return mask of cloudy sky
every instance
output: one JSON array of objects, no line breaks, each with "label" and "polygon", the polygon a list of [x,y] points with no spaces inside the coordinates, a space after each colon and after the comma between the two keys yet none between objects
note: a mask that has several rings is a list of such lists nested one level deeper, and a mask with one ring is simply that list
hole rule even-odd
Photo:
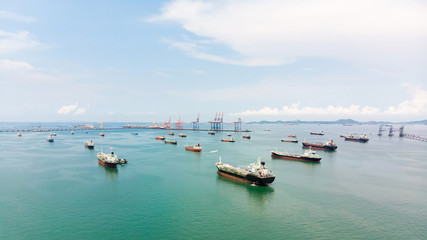
[{"label": "cloudy sky", "polygon": [[264,120],[334,120],[342,118],[352,118],[359,121],[374,120],[405,121],[427,119],[427,2],[419,0],[358,0],[352,1],[330,0],[273,0],[267,1],[245,0],[196,1],[190,0],[163,1],[29,1],[1,0],[0,5],[0,121],[140,121],[163,121],[171,117],[174,122],[181,116],[185,123],[194,120],[200,111],[202,121],[212,120],[217,112],[225,112],[225,121],[230,122],[240,117],[245,121]]}]

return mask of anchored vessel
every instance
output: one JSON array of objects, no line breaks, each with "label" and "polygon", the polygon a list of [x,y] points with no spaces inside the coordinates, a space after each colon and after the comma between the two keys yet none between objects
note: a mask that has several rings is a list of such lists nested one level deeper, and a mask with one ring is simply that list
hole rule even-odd
[{"label": "anchored vessel", "polygon": [[202,151],[202,147],[201,144],[197,143],[199,144],[195,144],[194,146],[185,145],[185,149],[188,151],[200,152]]},{"label": "anchored vessel", "polygon": [[174,140],[165,140],[165,144],[177,144],[177,142],[174,138]]},{"label": "anchored vessel", "polygon": [[180,133],[179,136],[180,137],[186,137],[188,136],[184,133]]},{"label": "anchored vessel", "polygon": [[324,135],[324,132],[322,131],[320,132],[310,132],[311,135]]},{"label": "anchored vessel", "polygon": [[289,142],[298,143],[298,140],[296,138],[292,138],[290,139],[282,139],[281,142]]},{"label": "anchored vessel", "polygon": [[115,155],[113,151],[112,150],[110,154],[103,153],[102,150],[97,155],[98,161],[101,165],[112,168],[117,168],[117,164],[126,164],[128,161],[125,159],[119,159],[116,154]]},{"label": "anchored vessel", "polygon": [[88,141],[85,142],[85,147],[89,149],[94,149],[94,143],[92,139],[90,142]]},{"label": "anchored vessel", "polygon": [[367,138],[366,134],[363,134],[363,135],[359,137],[351,135],[349,136],[344,136],[345,140],[348,141],[364,142],[368,142],[369,140],[369,138]]},{"label": "anchored vessel", "polygon": [[174,135],[174,132],[170,132],[167,134],[171,135]]},{"label": "anchored vessel", "polygon": [[226,164],[221,162],[221,156],[216,164],[218,171],[217,173],[222,176],[234,179],[241,181],[250,183],[262,186],[270,185],[275,179],[275,175],[273,175],[272,171],[268,170],[265,166],[265,162],[261,162],[259,157],[257,163],[252,163],[248,166],[246,170],[234,167],[232,165]]},{"label": "anchored vessel", "polygon": [[138,135],[138,132],[131,132],[131,135]]},{"label": "anchored vessel", "polygon": [[231,138],[227,139],[223,139],[220,141],[225,142],[235,142],[234,138]]},{"label": "anchored vessel", "polygon": [[284,152],[274,151],[270,152],[273,154],[270,156],[277,158],[289,159],[294,160],[304,161],[308,161],[319,162],[321,159],[321,157],[314,151],[310,149],[307,149],[303,155],[290,153]]},{"label": "anchored vessel", "polygon": [[103,136],[104,136],[106,135],[102,132],[98,135]]},{"label": "anchored vessel", "polygon": [[54,142],[54,137],[51,135],[47,137],[47,141],[50,142]]},{"label": "anchored vessel", "polygon": [[208,131],[208,134],[211,135],[215,135],[215,132],[213,131]]},{"label": "anchored vessel", "polygon": [[337,147],[334,143],[333,140],[329,140],[331,141],[327,141],[325,144],[319,143],[311,143],[303,142],[303,148],[308,148],[322,150],[326,150],[333,151],[337,149]]},{"label": "anchored vessel", "polygon": [[292,138],[296,138],[296,135],[288,135],[288,137]]},{"label": "anchored vessel", "polygon": [[251,139],[251,136],[249,135],[243,135],[242,138]]},{"label": "anchored vessel", "polygon": [[23,136],[22,135],[20,132],[16,135],[19,137]]},{"label": "anchored vessel", "polygon": [[156,138],[155,136],[156,140],[164,140],[165,138],[165,136],[156,136]]}]

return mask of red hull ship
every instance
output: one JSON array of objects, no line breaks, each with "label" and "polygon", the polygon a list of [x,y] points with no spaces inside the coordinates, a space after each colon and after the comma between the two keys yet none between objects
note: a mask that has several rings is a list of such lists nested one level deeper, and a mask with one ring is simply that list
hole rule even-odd
[{"label": "red hull ship", "polygon": [[202,147],[201,144],[196,144],[193,146],[185,145],[185,148],[187,151],[200,152],[202,151]]},{"label": "red hull ship", "polygon": [[165,136],[156,136],[156,140],[164,140],[165,138]]},{"label": "red hull ship", "polygon": [[303,148],[309,148],[313,149],[322,150],[334,151],[338,148],[337,147],[332,140],[331,141],[327,141],[325,144],[319,143],[311,143],[303,142]]}]

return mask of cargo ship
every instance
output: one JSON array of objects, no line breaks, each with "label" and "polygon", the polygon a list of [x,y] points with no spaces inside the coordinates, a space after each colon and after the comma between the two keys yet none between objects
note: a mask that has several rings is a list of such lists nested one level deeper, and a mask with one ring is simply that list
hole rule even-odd
[{"label": "cargo ship", "polygon": [[310,132],[311,135],[324,135],[324,132],[322,131],[320,132]]},{"label": "cargo ship", "polygon": [[223,139],[220,141],[225,142],[235,142],[234,138],[231,138],[227,139]]},{"label": "cargo ship", "polygon": [[363,135],[359,137],[351,135],[349,136],[344,136],[345,140],[348,141],[363,142],[368,142],[369,140],[369,138],[367,138],[366,134],[363,134]]},{"label": "cargo ship", "polygon": [[186,137],[188,136],[184,133],[180,133],[179,136],[180,137]]},{"label": "cargo ship", "polygon": [[164,140],[165,138],[165,136],[156,136],[156,138],[155,136],[156,140]]},{"label": "cargo ship", "polygon": [[288,137],[292,138],[296,138],[296,135],[288,135]]},{"label": "cargo ship", "polygon": [[222,163],[220,156],[219,161],[215,164],[218,170],[217,173],[222,176],[233,179],[253,184],[261,186],[265,186],[271,184],[275,180],[275,176],[270,170],[265,167],[265,162],[261,162],[259,157],[257,163],[252,163],[248,166],[246,170],[234,167],[231,165]]},{"label": "cargo ship", "polygon": [[174,134],[174,132],[169,132],[168,134],[173,136]]},{"label": "cargo ship", "polygon": [[121,163],[117,156],[112,150],[110,154],[103,153],[102,151],[97,154],[98,162],[102,165],[111,168],[117,168],[117,164]]},{"label": "cargo ship", "polygon": [[85,148],[92,149],[94,149],[94,142],[91,140],[90,142],[86,141],[85,144]]},{"label": "cargo ship", "polygon": [[215,132],[213,131],[208,131],[208,134],[211,135],[215,135]]},{"label": "cargo ship", "polygon": [[165,140],[165,144],[175,144],[176,146],[177,142],[174,138],[174,140]]},{"label": "cargo ship", "polygon": [[251,136],[249,135],[243,135],[242,138],[249,139],[251,139]]},{"label": "cargo ship", "polygon": [[281,139],[281,142],[287,142],[298,143],[298,140],[296,138],[292,138],[290,139]]},{"label": "cargo ship", "polygon": [[303,148],[309,148],[321,150],[326,150],[333,151],[337,149],[337,147],[334,143],[333,140],[329,140],[331,141],[327,141],[325,144],[321,143],[311,143],[303,142]]},{"label": "cargo ship", "polygon": [[202,147],[201,144],[196,144],[193,146],[185,145],[186,152],[187,151],[201,152],[202,151]]},{"label": "cargo ship", "polygon": [[314,151],[310,149],[307,149],[304,153],[303,155],[290,153],[284,152],[274,151],[270,152],[272,153],[271,156],[275,158],[289,159],[291,160],[306,161],[319,162],[321,159],[321,157]]}]

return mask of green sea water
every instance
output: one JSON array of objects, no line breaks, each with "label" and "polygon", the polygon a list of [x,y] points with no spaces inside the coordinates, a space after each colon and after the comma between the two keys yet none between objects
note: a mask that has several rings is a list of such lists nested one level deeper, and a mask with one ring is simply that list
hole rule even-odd
[{"label": "green sea water", "polygon": [[[243,127],[252,129],[252,139],[242,139],[241,133],[233,133],[236,143],[220,142],[225,136],[223,132],[212,136],[204,132],[184,131],[188,138],[179,138],[175,130],[178,145],[171,145],[155,140],[155,136],[162,135],[171,138],[166,130],[117,130],[105,131],[105,137],[99,137],[99,131],[78,131],[73,135],[69,132],[58,132],[54,143],[46,142],[47,133],[24,132],[22,137],[17,137],[15,133],[0,133],[0,239],[427,239],[427,143],[399,137],[377,136],[378,126],[304,125],[261,125],[251,124]],[[267,187],[256,186],[227,179],[217,175],[215,165],[220,155],[223,162],[243,167],[261,158],[276,176],[275,182]],[[301,141],[317,142],[333,139],[339,147],[336,152],[316,151],[323,158],[318,164],[270,158],[270,151],[275,149],[302,154]],[[107,153],[111,147],[120,158],[126,158],[129,163],[116,169],[109,169],[98,165],[96,154],[102,149]],[[347,142],[338,136],[350,133],[368,133],[369,143]],[[427,136],[427,126],[407,126],[405,131]],[[184,144],[202,143],[203,151],[199,153],[185,151]],[[290,134],[296,134],[300,143],[283,143],[279,140]],[[84,149],[84,140],[95,140],[95,150]],[[325,136],[311,136],[309,131],[325,131]],[[138,131],[138,136],[129,134]]]}]

